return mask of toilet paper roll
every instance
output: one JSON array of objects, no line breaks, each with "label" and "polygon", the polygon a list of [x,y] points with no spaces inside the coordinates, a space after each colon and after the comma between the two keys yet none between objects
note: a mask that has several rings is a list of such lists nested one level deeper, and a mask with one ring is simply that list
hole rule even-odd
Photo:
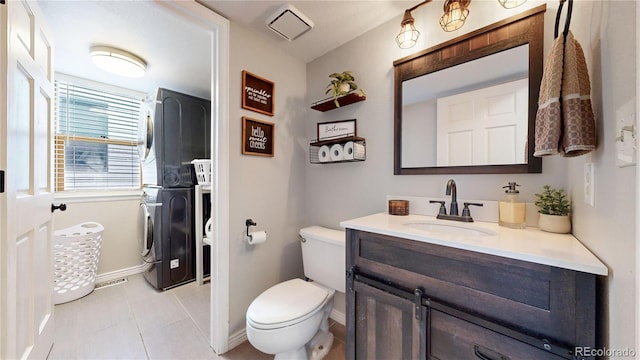
[{"label": "toilet paper roll", "polygon": [[331,151],[328,145],[323,145],[325,146],[321,146],[318,150],[318,158],[320,162],[326,162],[331,160],[330,153]]},{"label": "toilet paper roll", "polygon": [[354,158],[354,145],[353,141],[348,141],[344,146],[344,159],[347,160],[353,160]]},{"label": "toilet paper roll", "polygon": [[364,145],[357,143],[352,142],[354,141],[348,141],[344,146],[344,159],[347,160],[360,159],[364,158],[364,152],[365,150]]},{"label": "toilet paper roll", "polygon": [[330,156],[332,161],[337,161],[344,160],[344,153],[343,146],[340,144],[335,144],[331,147],[330,152]]},{"label": "toilet paper roll", "polygon": [[266,242],[267,238],[267,235],[265,231],[258,231],[254,232],[251,232],[249,237],[248,239],[248,243],[252,245]]}]

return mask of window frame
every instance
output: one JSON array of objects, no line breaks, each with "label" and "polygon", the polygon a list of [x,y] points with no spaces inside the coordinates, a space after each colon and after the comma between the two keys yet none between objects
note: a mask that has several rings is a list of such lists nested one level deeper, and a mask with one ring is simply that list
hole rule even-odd
[{"label": "window frame", "polygon": [[[56,197],[67,198],[72,197],[95,198],[102,198],[111,194],[119,198],[125,198],[137,196],[141,193],[143,179],[142,172],[142,164],[138,163],[140,174],[139,183],[136,188],[112,188],[90,189],[73,189],[69,190],[65,188],[65,158],[64,147],[66,141],[76,141],[112,145],[131,146],[135,148],[138,145],[137,140],[128,140],[101,138],[95,138],[87,136],[82,136],[57,133],[58,119],[58,99],[56,94],[55,102],[56,108],[54,113],[55,119],[55,125],[53,131],[53,148],[54,160],[53,164],[54,184],[54,193]],[[149,96],[142,92],[113,85],[73,76],[61,73],[55,73],[55,81],[61,81],[94,90],[118,94],[119,95],[138,98],[142,102]]]}]

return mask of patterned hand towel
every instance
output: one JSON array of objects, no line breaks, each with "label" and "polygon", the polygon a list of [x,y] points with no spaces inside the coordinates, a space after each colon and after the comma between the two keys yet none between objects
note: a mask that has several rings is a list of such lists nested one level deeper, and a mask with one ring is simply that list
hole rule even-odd
[{"label": "patterned hand towel", "polygon": [[564,53],[564,67],[562,79],[562,118],[563,124],[562,147],[565,157],[574,157],[588,153],[596,148],[596,126],[590,98],[590,82],[588,70],[582,48],[570,30],[567,35]]},{"label": "patterned hand towel", "polygon": [[554,41],[550,52],[545,62],[538,103],[538,109],[536,114],[535,131],[535,149],[534,156],[539,157],[556,154],[560,151],[560,144],[562,133],[562,116],[560,100],[563,70],[564,36],[559,36]]}]

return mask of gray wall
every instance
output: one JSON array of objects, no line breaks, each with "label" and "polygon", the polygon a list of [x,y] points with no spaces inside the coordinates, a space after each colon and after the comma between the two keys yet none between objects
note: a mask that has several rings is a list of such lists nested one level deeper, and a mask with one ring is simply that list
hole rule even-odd
[{"label": "gray wall", "polygon": [[[540,4],[531,0],[513,11],[503,10],[496,1],[472,2],[470,17],[463,28],[453,33],[444,33],[437,24],[438,11],[434,11],[435,4],[413,12],[422,34],[418,44],[412,49],[403,51],[396,46],[394,38],[399,29],[400,16],[308,64],[307,75],[309,102],[324,98],[324,87],[329,83],[328,75],[336,71],[352,70],[358,84],[368,93],[366,101],[323,113],[310,110],[305,120],[306,136],[310,139],[315,137],[316,123],[356,118],[358,135],[367,139],[367,158],[366,162],[316,165],[306,164],[306,203],[309,222],[338,229],[340,221],[385,210],[386,194],[443,197],[447,179],[454,178],[458,185],[459,198],[498,200],[503,194],[501,187],[509,181],[518,181],[523,199],[533,202],[535,193],[546,184],[567,189],[576,207],[573,216],[574,234],[608,265],[612,273],[607,285],[608,319],[603,325],[610,347],[634,347],[634,312],[635,226],[635,172],[634,168],[620,169],[615,167],[613,120],[616,108],[635,96],[633,76],[635,72],[635,4],[631,1],[580,1],[574,3],[572,30],[585,49],[591,77],[595,109],[598,117],[599,149],[592,154],[576,159],[553,157],[543,159],[543,174],[503,175],[467,175],[393,176],[393,61],[421,50]],[[582,171],[584,162],[595,162],[595,209],[582,204]],[[545,17],[545,54],[548,53],[553,36],[553,26],[558,2],[548,2]],[[611,20],[620,15],[624,20]]]},{"label": "gray wall", "polygon": [[[266,39],[231,22],[230,85],[230,117],[230,283],[230,336],[244,329],[246,310],[253,299],[263,291],[275,284],[302,275],[302,263],[297,231],[305,225],[304,209],[304,165],[307,160],[306,144],[303,123],[305,116],[306,70],[304,62],[287,55],[273,46]],[[241,108],[241,73],[243,69],[275,82],[275,113],[273,117]],[[241,128],[242,116],[275,123],[275,154],[274,158],[241,154]],[[267,243],[250,246],[243,240],[244,226],[246,218],[252,218],[258,225],[253,230],[266,230],[268,235]]]}]

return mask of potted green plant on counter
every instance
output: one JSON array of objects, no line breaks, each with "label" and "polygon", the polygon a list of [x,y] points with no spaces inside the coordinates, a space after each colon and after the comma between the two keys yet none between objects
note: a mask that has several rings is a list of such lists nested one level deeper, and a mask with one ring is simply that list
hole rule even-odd
[{"label": "potted green plant on counter", "polygon": [[344,71],[340,73],[334,73],[328,76],[332,79],[325,92],[325,94],[331,93],[334,98],[335,107],[339,107],[338,97],[343,96],[347,94],[352,91],[358,91],[360,95],[365,96],[364,90],[358,88],[358,86],[355,81],[355,77],[353,75],[351,71]]},{"label": "potted green plant on counter", "polygon": [[571,224],[569,215],[571,206],[565,191],[562,189],[557,189],[553,188],[549,185],[545,185],[542,192],[535,194],[536,199],[535,204],[539,209],[540,218],[539,219],[539,228],[544,231],[558,233],[568,233],[571,229]]}]

